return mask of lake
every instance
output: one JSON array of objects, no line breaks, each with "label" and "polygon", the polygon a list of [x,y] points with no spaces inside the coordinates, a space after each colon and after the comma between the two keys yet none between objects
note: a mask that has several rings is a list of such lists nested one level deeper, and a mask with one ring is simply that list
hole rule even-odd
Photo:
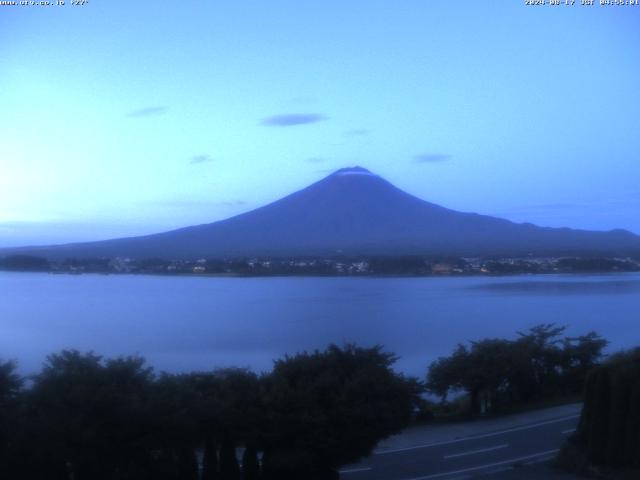
[{"label": "lake", "polygon": [[62,275],[0,272],[0,358],[17,360],[22,373],[36,372],[47,354],[66,348],[89,350],[108,356],[142,354],[156,369],[177,372],[228,366],[248,367],[258,371],[269,370],[274,359],[303,350],[323,348],[330,343],[354,342],[364,347],[379,344],[401,356],[395,367],[406,373],[423,376],[430,361],[451,351],[457,343],[489,337],[515,337],[516,332],[546,321],[568,326],[567,334],[576,335],[595,330],[611,342],[610,351],[640,344],[640,274],[419,278],[327,278],[305,277],[235,278],[115,275]]}]

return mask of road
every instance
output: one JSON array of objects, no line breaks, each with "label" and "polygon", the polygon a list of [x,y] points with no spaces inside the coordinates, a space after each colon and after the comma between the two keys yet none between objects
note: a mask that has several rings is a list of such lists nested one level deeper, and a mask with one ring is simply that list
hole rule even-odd
[{"label": "road", "polygon": [[[514,467],[538,464],[551,460],[568,436],[575,430],[579,417],[581,405],[571,405],[494,420],[473,422],[453,425],[448,433],[446,426],[437,426],[435,435],[429,431],[429,425],[400,435],[383,445],[370,456],[359,463],[343,468],[340,472],[340,478],[344,480],[459,480],[481,475],[489,477],[500,474],[500,478],[510,478],[507,471],[513,471]],[[453,433],[463,431],[468,433],[452,439]],[[519,474],[512,478],[520,478]]]}]

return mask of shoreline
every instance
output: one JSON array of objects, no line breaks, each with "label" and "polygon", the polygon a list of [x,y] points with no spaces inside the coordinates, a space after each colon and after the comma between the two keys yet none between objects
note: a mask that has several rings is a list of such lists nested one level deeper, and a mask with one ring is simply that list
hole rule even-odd
[{"label": "shoreline", "polygon": [[144,276],[167,277],[204,278],[289,278],[293,277],[306,278],[436,278],[493,278],[559,276],[611,275],[635,274],[640,273],[640,269],[636,270],[614,271],[610,270],[594,271],[519,272],[505,273],[477,273],[433,274],[376,274],[372,273],[352,274],[346,274],[328,273],[324,274],[304,273],[279,273],[265,274],[223,273],[195,273],[183,272],[177,273],[155,272],[110,272],[88,271],[79,272],[67,271],[39,270],[20,270],[0,269],[0,273],[38,273],[42,274],[76,276],[82,275],[119,276]]}]

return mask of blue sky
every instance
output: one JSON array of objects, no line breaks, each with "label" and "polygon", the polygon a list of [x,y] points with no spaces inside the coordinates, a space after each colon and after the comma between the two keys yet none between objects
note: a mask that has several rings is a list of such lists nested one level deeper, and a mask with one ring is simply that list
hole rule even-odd
[{"label": "blue sky", "polygon": [[640,107],[640,7],[524,6],[522,2],[358,2],[171,2],[92,0],[84,7],[0,7],[0,246],[88,240],[141,234],[218,220],[255,208],[303,187],[340,167],[362,164],[408,192],[444,206],[545,225],[597,229],[626,228],[640,234]]}]

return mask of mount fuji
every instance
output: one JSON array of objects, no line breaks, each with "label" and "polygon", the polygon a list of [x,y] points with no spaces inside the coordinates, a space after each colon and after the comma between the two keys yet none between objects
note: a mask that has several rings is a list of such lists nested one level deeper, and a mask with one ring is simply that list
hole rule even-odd
[{"label": "mount fuji", "polygon": [[418,198],[401,190],[379,176],[361,167],[339,169],[320,181],[270,204],[224,220],[151,235],[94,242],[0,250],[0,256],[19,253],[42,256],[50,259],[112,257],[184,259],[260,256],[380,255],[541,256],[560,255],[627,255],[640,253],[640,237],[626,230],[596,231],[541,227],[526,223],[521,224],[490,216],[454,211]]}]

